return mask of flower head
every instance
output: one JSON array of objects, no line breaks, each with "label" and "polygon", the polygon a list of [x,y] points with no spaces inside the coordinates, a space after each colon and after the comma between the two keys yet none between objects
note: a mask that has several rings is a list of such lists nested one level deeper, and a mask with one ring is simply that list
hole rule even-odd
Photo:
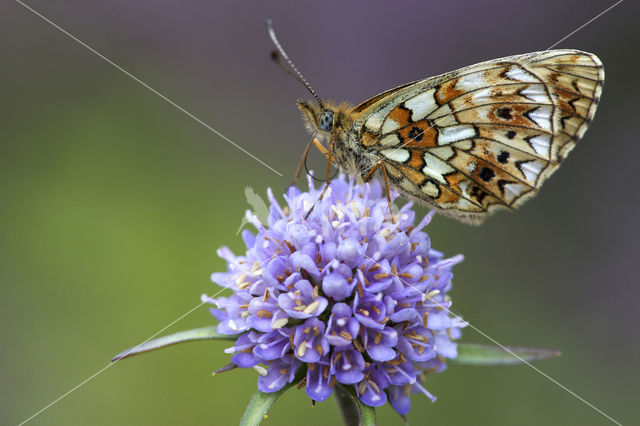
[{"label": "flower head", "polygon": [[283,209],[269,190],[270,207],[267,225],[248,213],[247,218],[257,229],[257,235],[246,230],[241,233],[248,250],[244,256],[236,256],[226,247],[217,252],[227,263],[228,272],[211,275],[214,282],[233,291],[231,296],[213,299],[203,296],[203,300],[216,305],[210,310],[219,321],[218,333],[238,335],[235,345],[225,351],[234,355],[231,361],[240,367],[252,367],[263,364],[257,387],[264,392],[274,392],[293,381],[301,368],[306,368],[306,394],[315,401],[322,401],[330,395],[336,382],[354,388],[362,403],[378,407],[388,401],[401,414],[406,414],[410,407],[409,393],[421,392],[431,399],[435,399],[423,386],[425,375],[446,368],[445,359],[457,357],[455,340],[466,323],[449,315],[450,300],[446,294],[451,287],[451,267],[463,259],[460,255],[446,260],[441,253],[432,249],[428,235],[421,230],[431,221],[430,213],[415,226],[415,215],[409,202],[390,220],[387,201],[379,182],[357,185],[341,176],[334,180],[324,197],[305,218],[320,195],[310,181],[307,193],[291,187],[285,196],[287,204]]}]

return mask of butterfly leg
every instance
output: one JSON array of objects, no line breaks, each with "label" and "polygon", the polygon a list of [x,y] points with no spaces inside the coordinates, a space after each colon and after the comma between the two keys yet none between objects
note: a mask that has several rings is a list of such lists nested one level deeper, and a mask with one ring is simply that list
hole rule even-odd
[{"label": "butterfly leg", "polygon": [[295,175],[291,181],[286,185],[285,189],[293,186],[300,176],[302,168],[303,167],[309,152],[312,144],[316,146],[319,151],[326,157],[328,157],[328,151],[318,140],[314,138],[307,144],[303,152],[302,156],[296,169]]},{"label": "butterfly leg", "polygon": [[290,182],[286,185],[285,189],[290,187],[293,186],[300,176],[302,168],[307,157],[310,149],[313,142],[313,140],[312,140],[307,143],[307,144],[303,152],[302,156],[296,169],[295,175],[294,176]]},{"label": "butterfly leg", "polygon": [[382,174],[385,186],[386,194],[387,199],[390,213],[390,219],[392,223],[395,223],[393,207],[390,195],[390,189],[388,179],[388,174],[385,165],[383,161],[378,161],[368,173],[363,181],[367,182],[371,179],[375,171],[380,167]]},{"label": "butterfly leg", "polygon": [[328,160],[327,164],[326,175],[326,182],[324,187],[318,199],[311,208],[305,215],[305,221],[313,210],[319,201],[320,202],[322,200],[330,184],[331,178],[331,169],[332,155],[334,147],[333,143],[330,143],[329,148],[326,155]]}]

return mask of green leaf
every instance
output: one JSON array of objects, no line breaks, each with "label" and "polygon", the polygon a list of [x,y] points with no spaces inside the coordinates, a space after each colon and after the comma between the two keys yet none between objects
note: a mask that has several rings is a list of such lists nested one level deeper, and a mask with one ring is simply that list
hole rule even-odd
[{"label": "green leaf", "polygon": [[346,386],[336,383],[334,390],[342,415],[344,422],[346,426],[375,426],[376,424],[375,408],[365,404],[358,398],[353,386]]},{"label": "green leaf", "polygon": [[458,343],[458,357],[450,360],[447,362],[464,365],[482,365],[486,366],[513,365],[556,357],[562,354],[558,351],[554,350],[522,347],[502,347],[490,345],[469,343]]},{"label": "green leaf", "polygon": [[266,416],[268,411],[277,399],[287,390],[301,381],[306,375],[307,366],[302,366],[297,372],[294,380],[286,385],[278,391],[270,393],[265,393],[258,390],[252,397],[240,421],[240,426],[254,426],[259,425]]},{"label": "green leaf", "polygon": [[147,352],[171,345],[188,341],[205,340],[218,340],[235,341],[238,335],[224,335],[217,333],[216,326],[209,326],[180,332],[154,339],[128,349],[115,356],[111,361],[113,362],[142,353]]}]

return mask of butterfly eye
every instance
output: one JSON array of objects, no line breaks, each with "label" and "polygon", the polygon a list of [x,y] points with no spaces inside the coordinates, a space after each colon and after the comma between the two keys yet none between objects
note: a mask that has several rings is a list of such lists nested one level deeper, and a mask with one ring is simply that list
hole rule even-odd
[{"label": "butterfly eye", "polygon": [[320,116],[319,125],[320,129],[324,131],[330,131],[333,125],[333,112],[331,111],[323,111],[322,115]]}]

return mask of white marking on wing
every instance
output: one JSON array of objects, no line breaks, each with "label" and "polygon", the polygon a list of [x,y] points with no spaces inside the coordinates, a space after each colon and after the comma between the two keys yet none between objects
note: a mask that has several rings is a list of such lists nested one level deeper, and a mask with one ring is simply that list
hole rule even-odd
[{"label": "white marking on wing", "polygon": [[444,160],[448,160],[455,155],[454,149],[449,146],[444,146],[442,147],[432,148],[428,151],[435,155]]},{"label": "white marking on wing", "polygon": [[397,145],[401,142],[400,141],[399,137],[395,134],[389,134],[380,140],[380,144],[384,146],[393,146]]},{"label": "white marking on wing", "polygon": [[492,91],[491,87],[488,87],[477,91],[472,95],[472,99],[473,103],[477,103],[479,101],[484,101],[492,99],[494,97],[491,92]]},{"label": "white marking on wing", "polygon": [[551,131],[551,106],[541,106],[527,113],[527,116],[533,121],[540,127],[548,131]]},{"label": "white marking on wing", "polygon": [[467,170],[468,174],[472,174],[475,170],[477,166],[478,165],[474,162],[469,162],[466,166],[466,172]]},{"label": "white marking on wing", "polygon": [[485,70],[473,73],[462,76],[458,79],[456,86],[457,88],[466,92],[478,89],[479,88],[489,86],[489,83],[485,80],[484,76]]},{"label": "white marking on wing", "polygon": [[365,124],[367,128],[374,132],[375,132],[379,131],[382,125],[384,119],[384,115],[382,113],[378,112],[377,113],[373,113],[367,120]]},{"label": "white marking on wing", "polygon": [[439,181],[446,184],[446,182],[443,175],[455,171],[448,163],[433,155],[426,151],[423,157],[425,161],[425,165],[423,169],[423,173],[434,178]]},{"label": "white marking on wing", "polygon": [[434,99],[435,88],[432,88],[404,102],[404,106],[412,111],[412,121],[418,121],[422,119],[435,110],[438,106]]},{"label": "white marking on wing", "polygon": [[539,135],[532,138],[528,139],[529,142],[535,151],[537,153],[547,158],[549,154],[550,143],[550,139],[549,135]]},{"label": "white marking on wing", "polygon": [[522,194],[527,187],[523,185],[518,183],[507,183],[504,187],[505,196],[506,202],[510,203],[516,198]]},{"label": "white marking on wing", "polygon": [[510,69],[505,74],[509,79],[518,81],[527,82],[537,82],[539,81],[536,77],[519,66],[513,64]]},{"label": "white marking on wing", "polygon": [[425,185],[424,184],[422,188],[422,192],[423,192],[429,196],[433,197],[437,197],[439,193],[439,189],[437,185],[430,181],[427,181]]},{"label": "white marking on wing", "polygon": [[382,133],[385,134],[389,133],[396,130],[400,128],[400,124],[396,121],[390,118],[386,118],[382,127]]},{"label": "white marking on wing", "polygon": [[438,144],[442,145],[452,143],[460,140],[467,139],[474,137],[476,134],[475,128],[470,125],[459,125],[455,126],[446,127],[439,129]]},{"label": "white marking on wing", "polygon": [[547,94],[542,85],[532,85],[525,88],[524,90],[520,91],[521,95],[535,102],[544,103],[549,103],[549,98]]},{"label": "white marking on wing", "polygon": [[542,168],[542,164],[536,161],[530,161],[519,165],[528,182],[535,182]]},{"label": "white marking on wing", "polygon": [[395,148],[391,149],[385,149],[380,151],[383,155],[391,160],[402,163],[408,160],[410,156],[409,150],[404,149]]}]

